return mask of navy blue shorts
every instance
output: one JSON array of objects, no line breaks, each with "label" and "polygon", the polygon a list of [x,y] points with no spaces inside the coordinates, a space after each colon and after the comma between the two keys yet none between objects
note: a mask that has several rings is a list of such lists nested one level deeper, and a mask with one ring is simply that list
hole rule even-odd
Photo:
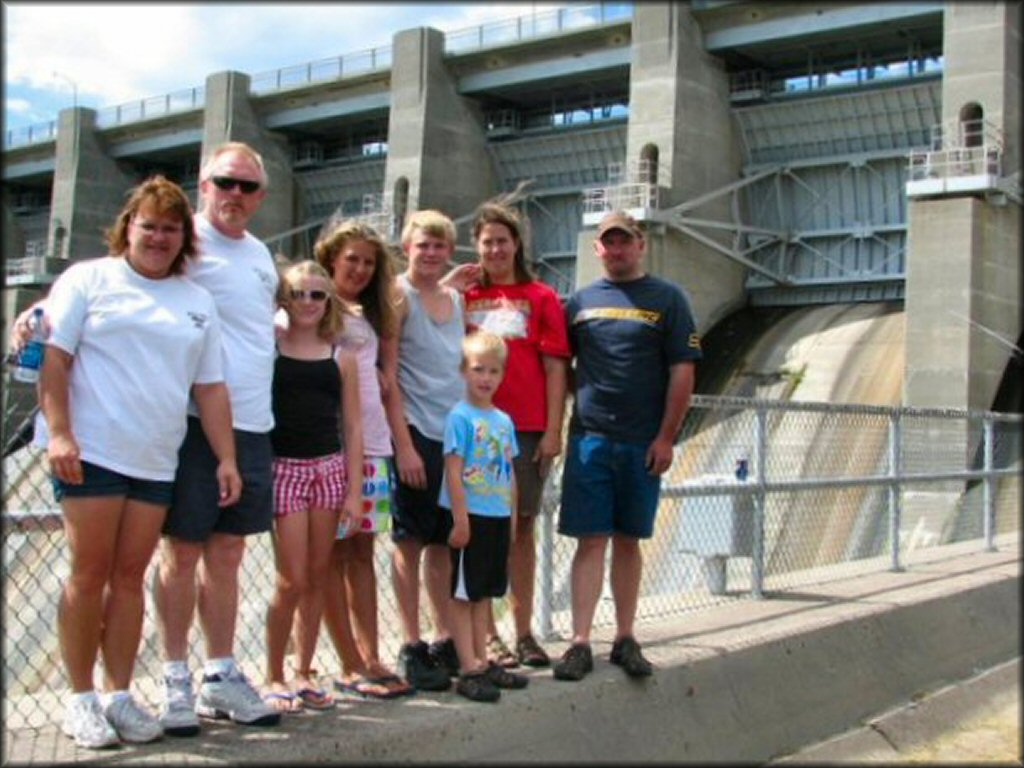
[{"label": "navy blue shorts", "polygon": [[507,566],[511,528],[510,517],[498,517],[469,514],[468,516],[470,531],[470,540],[466,547],[461,549],[450,549],[452,568],[452,597],[458,600],[474,602],[485,599],[505,596],[508,581]]},{"label": "navy blue shorts", "polygon": [[50,478],[55,499],[59,503],[65,498],[97,497],[104,496],[119,496],[167,507],[172,503],[173,482],[169,481],[158,481],[134,478],[82,460],[83,483],[78,485],[66,483],[55,477]]},{"label": "navy blue shorts", "polygon": [[393,541],[397,542],[407,539],[413,539],[425,545],[434,544],[446,545],[452,526],[452,516],[450,510],[439,505],[438,501],[444,474],[443,442],[429,439],[413,426],[408,425],[412,441],[424,464],[427,483],[425,490],[406,485],[396,478],[392,534]]},{"label": "navy blue shorts", "polygon": [[651,538],[658,504],[661,475],[650,475],[645,465],[646,444],[619,442],[600,435],[586,433],[569,435],[563,473],[561,507],[557,531],[566,536],[610,535],[617,533],[640,539]]},{"label": "navy blue shorts", "polygon": [[203,432],[200,419],[189,416],[186,436],[179,451],[179,463],[174,485],[173,501],[163,527],[163,534],[187,541],[204,542],[215,532],[244,536],[271,530],[273,518],[273,492],[272,451],[269,433],[257,433],[234,430],[237,463],[243,484],[241,496],[237,503],[228,507],[219,507],[219,490],[216,476],[217,460]]}]

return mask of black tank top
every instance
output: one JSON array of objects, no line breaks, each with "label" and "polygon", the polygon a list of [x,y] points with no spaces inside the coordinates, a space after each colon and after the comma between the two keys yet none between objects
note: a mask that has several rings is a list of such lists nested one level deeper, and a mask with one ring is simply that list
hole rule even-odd
[{"label": "black tank top", "polygon": [[339,422],[341,399],[341,374],[334,358],[315,360],[300,360],[278,354],[275,361],[272,394],[272,403],[275,425],[271,433],[272,447],[276,456],[295,458],[311,458],[340,451]]}]

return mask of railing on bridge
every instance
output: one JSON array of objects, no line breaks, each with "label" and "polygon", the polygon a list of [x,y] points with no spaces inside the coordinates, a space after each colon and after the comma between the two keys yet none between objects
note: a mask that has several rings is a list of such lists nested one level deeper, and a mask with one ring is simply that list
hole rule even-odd
[{"label": "railing on bridge", "polygon": [[989,121],[979,120],[956,120],[932,127],[930,147],[914,150],[909,153],[906,189],[908,196],[921,196],[954,193],[992,191],[998,189],[1003,172],[1003,153],[1004,141],[1001,131]]},{"label": "railing on bridge", "polygon": [[659,191],[656,181],[656,164],[647,158],[627,163],[614,163],[609,165],[607,183],[601,186],[584,189],[582,195],[582,217],[584,226],[595,226],[605,214],[614,210],[625,210],[638,220],[648,219],[653,211],[657,211],[659,204]]},{"label": "railing on bridge", "polygon": [[[632,3],[603,2],[590,5],[570,6],[452,31],[445,33],[445,53],[459,54],[494,46],[505,45],[544,35],[558,34],[592,26],[629,19],[632,15]],[[251,75],[250,94],[261,96],[285,90],[391,68],[393,51],[388,45],[258,73]],[[118,126],[188,110],[204,108],[205,102],[205,87],[201,86],[156,96],[149,97],[98,110],[97,125],[102,128]],[[57,121],[50,121],[6,131],[4,149],[56,140]]]},{"label": "railing on bridge", "polygon": [[[637,620],[651,620],[759,595],[804,589],[811,584],[835,581],[860,573],[914,567],[913,555],[955,543],[976,541],[979,548],[990,548],[995,535],[1020,531],[1021,416],[993,413],[787,402],[696,395],[667,477],[654,536],[642,545],[646,565]],[[9,730],[52,726],[62,713],[66,690],[55,629],[57,602],[68,567],[63,531],[38,448],[21,448],[4,457],[5,667],[5,728]],[[547,639],[570,636],[569,574],[573,541],[553,534],[560,487],[560,466],[555,464],[544,493],[545,512],[538,527],[537,630]],[[270,534],[252,537],[243,563],[236,654],[247,671],[259,680],[265,657],[264,633],[265,611],[275,575]],[[149,595],[135,684],[141,699],[157,708],[162,698],[162,668],[151,599]],[[382,658],[393,659],[399,645],[397,610],[389,580],[390,537],[378,538],[377,561]],[[329,675],[339,664],[324,632],[313,665]],[[594,625],[612,626],[615,614],[609,598],[600,599]],[[508,636],[513,625],[504,600],[496,603],[499,628]],[[748,459],[749,475],[742,481],[733,473],[738,459]],[[193,632],[192,668],[202,659],[198,632]],[[152,584],[153,564],[145,582]]]}]

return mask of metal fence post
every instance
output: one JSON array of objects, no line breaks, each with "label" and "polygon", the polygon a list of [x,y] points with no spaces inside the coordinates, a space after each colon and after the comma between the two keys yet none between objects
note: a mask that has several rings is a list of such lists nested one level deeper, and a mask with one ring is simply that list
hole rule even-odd
[{"label": "metal fence post", "polygon": [[983,484],[983,524],[985,551],[992,552],[998,551],[994,543],[995,519],[995,503],[996,479],[993,473],[994,465],[994,427],[992,415],[985,415],[983,419],[983,439],[984,443],[983,456],[983,466],[985,474]]},{"label": "metal fence post", "polygon": [[902,472],[901,447],[902,435],[900,411],[895,409],[890,412],[889,431],[889,473],[891,480],[888,488],[889,504],[889,520],[891,559],[890,571],[899,572],[903,570],[900,564],[900,544],[899,539],[901,514]]},{"label": "metal fence post", "polygon": [[553,529],[555,512],[550,490],[542,491],[542,508],[540,532],[540,538],[539,577],[540,581],[538,593],[539,601],[537,613],[538,629],[542,640],[549,640],[552,634],[552,612],[554,584],[553,573]]},{"label": "metal fence post", "polygon": [[753,494],[753,527],[752,550],[751,596],[756,599],[763,598],[764,567],[765,555],[764,546],[766,483],[766,454],[767,450],[766,427],[767,412],[763,406],[758,406],[755,411],[754,436],[754,455],[753,460],[756,485],[756,489]]}]

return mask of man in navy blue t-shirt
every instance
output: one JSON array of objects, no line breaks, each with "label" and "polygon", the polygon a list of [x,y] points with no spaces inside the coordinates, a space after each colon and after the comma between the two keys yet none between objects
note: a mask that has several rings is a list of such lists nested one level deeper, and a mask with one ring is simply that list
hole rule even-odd
[{"label": "man in navy blue t-shirt", "polygon": [[618,624],[610,659],[632,677],[649,676],[653,670],[632,633],[642,572],[641,540],[652,536],[662,475],[672,464],[674,443],[688,408],[694,384],[695,361],[701,358],[700,342],[689,301],[680,287],[645,272],[642,261],[646,241],[636,221],[621,211],[603,217],[593,246],[603,265],[604,276],[573,294],[566,304],[570,341],[575,361],[575,395],[564,468],[559,533],[578,539],[571,572],[573,643],[552,670],[556,679],[579,680],[594,668],[589,636],[603,581],[605,551],[612,541],[611,583]]}]

